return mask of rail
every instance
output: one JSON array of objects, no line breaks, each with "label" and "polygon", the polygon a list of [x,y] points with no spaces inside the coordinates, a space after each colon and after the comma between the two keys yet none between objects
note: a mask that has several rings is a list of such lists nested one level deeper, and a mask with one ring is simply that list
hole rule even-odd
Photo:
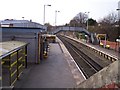
[{"label": "rail", "polygon": [[105,58],[112,61],[113,62],[117,60],[119,60],[119,58],[117,56],[109,54],[106,52],[100,50],[94,47],[79,41],[75,39],[68,36],[64,36],[66,37],[80,43],[85,46],[89,49],[93,50],[94,52],[99,54],[99,55],[104,57]]},{"label": "rail", "polygon": [[103,67],[101,66],[93,60],[91,59],[93,58],[91,58],[81,51],[81,50],[75,43],[71,42],[71,40],[66,39],[68,38],[59,37],[63,42],[68,49],[68,50],[71,54],[76,62],[83,73],[86,78],[88,78],[92,75],[101,70]]}]

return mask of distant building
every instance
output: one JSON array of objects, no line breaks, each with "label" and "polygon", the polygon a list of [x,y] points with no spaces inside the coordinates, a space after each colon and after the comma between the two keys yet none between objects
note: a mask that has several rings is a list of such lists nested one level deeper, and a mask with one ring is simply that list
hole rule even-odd
[{"label": "distant building", "polygon": [[7,19],[0,21],[0,27],[24,27],[28,28],[26,27],[31,28],[41,28],[46,30],[47,28],[47,27],[35,22],[32,22],[32,20],[28,21],[29,20],[18,20],[10,19]]}]

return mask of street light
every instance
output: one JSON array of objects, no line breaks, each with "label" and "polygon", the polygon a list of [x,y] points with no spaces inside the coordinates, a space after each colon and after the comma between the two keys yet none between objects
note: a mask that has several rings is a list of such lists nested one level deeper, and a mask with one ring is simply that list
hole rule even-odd
[{"label": "street light", "polygon": [[49,5],[44,5],[44,13],[43,22],[43,26],[45,23],[45,6],[52,6],[48,4]]},{"label": "street light", "polygon": [[24,20],[24,17],[21,18]]},{"label": "street light", "polygon": [[118,12],[118,22],[120,20],[119,13],[120,9],[119,8],[115,10],[119,11]]},{"label": "street light", "polygon": [[[23,27],[26,27],[24,25],[24,21],[22,21],[23,23]],[[24,17],[21,18],[24,20]]]},{"label": "street light", "polygon": [[84,12],[87,13],[87,31],[88,29],[88,25],[89,13],[91,12]]},{"label": "street light", "polygon": [[56,10],[55,11],[55,25],[56,27],[57,19],[57,12],[61,12]]},{"label": "street light", "polygon": [[117,11],[120,10],[120,9],[116,9]]},{"label": "street light", "polygon": [[[120,13],[120,9],[119,8],[115,10],[119,11],[118,12],[118,26],[116,27],[119,27],[120,25],[120,15],[119,17]],[[116,39],[116,42],[118,42],[118,50],[120,54],[120,50],[119,43],[120,41]],[[119,39],[120,37],[120,36],[118,37]]]}]

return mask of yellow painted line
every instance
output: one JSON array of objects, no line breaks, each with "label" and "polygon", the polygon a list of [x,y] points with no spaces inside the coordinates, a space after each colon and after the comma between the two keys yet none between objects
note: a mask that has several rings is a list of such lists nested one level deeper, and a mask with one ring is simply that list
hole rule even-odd
[{"label": "yellow painted line", "polygon": [[15,62],[11,64],[11,68],[12,67],[18,62],[16,60]]},{"label": "yellow painted line", "polygon": [[13,76],[17,71],[16,69],[11,75],[12,78]]},{"label": "yellow painted line", "polygon": [[17,78],[12,82],[11,86],[13,86],[17,80]]},{"label": "yellow painted line", "polygon": [[17,60],[20,61],[23,57],[22,56]]},{"label": "yellow painted line", "polygon": [[22,64],[17,68],[20,69],[23,65]]},{"label": "yellow painted line", "polygon": [[15,52],[10,55],[11,57],[17,54],[17,52]]}]

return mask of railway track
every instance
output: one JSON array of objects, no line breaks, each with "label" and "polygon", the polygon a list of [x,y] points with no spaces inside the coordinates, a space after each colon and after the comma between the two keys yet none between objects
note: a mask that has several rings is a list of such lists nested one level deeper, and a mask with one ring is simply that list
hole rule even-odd
[{"label": "railway track", "polygon": [[58,37],[64,44],[72,56],[79,67],[82,71],[86,78],[88,78],[94,74],[102,69],[103,67],[96,62],[84,52],[83,51],[82,47],[81,47],[74,43],[75,42],[71,40],[61,36],[58,36]]}]

